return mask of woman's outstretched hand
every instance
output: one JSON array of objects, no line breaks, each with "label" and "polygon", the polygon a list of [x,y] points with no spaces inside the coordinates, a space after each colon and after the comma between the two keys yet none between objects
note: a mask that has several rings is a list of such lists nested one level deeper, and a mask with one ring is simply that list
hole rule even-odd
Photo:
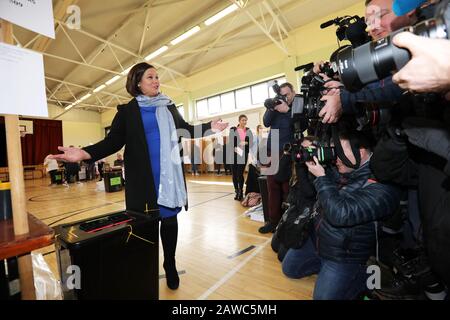
[{"label": "woman's outstretched hand", "polygon": [[223,120],[219,119],[211,122],[211,129],[216,132],[220,132],[227,128],[228,126],[228,122],[223,122],[221,121]]},{"label": "woman's outstretched hand", "polygon": [[62,154],[52,155],[51,154],[49,158],[62,161],[69,162],[78,162],[83,160],[87,160],[91,159],[91,155],[82,149],[73,147],[63,147],[59,146],[57,150],[65,152]]}]

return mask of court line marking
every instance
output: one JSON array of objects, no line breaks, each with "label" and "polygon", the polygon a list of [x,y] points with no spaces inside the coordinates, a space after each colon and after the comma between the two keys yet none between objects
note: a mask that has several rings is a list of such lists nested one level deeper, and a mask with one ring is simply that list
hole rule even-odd
[{"label": "court line marking", "polygon": [[227,282],[241,269],[260,252],[264,249],[265,246],[271,242],[271,239],[269,239],[261,245],[257,247],[257,249],[240,263],[230,271],[223,277],[206,291],[200,296],[196,299],[199,300],[204,300],[206,299],[219,288],[224,284]]}]

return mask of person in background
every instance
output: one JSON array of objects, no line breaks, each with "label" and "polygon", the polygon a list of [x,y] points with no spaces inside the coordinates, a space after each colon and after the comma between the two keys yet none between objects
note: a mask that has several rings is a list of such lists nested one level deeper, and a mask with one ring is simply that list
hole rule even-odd
[{"label": "person in background", "polygon": [[123,157],[121,153],[117,153],[117,158],[114,162],[114,166],[119,166],[123,167],[124,166],[124,162]]},{"label": "person in background", "polygon": [[250,129],[246,127],[247,121],[248,119],[246,115],[239,115],[239,123],[237,127],[231,127],[229,137],[229,148],[233,148],[233,158],[232,169],[233,183],[235,191],[235,195],[234,199],[239,201],[243,200],[244,172],[248,158],[250,147],[253,142],[253,135]]},{"label": "person in background", "polygon": [[46,170],[46,172],[50,175],[51,181],[50,186],[57,182],[56,181],[55,177],[57,172],[59,168],[58,162],[54,159],[50,158],[51,155],[47,155],[44,161],[43,165],[45,166]]},{"label": "person in background", "polygon": [[105,160],[103,159],[99,159],[97,162],[97,168],[99,175],[99,181],[102,181],[103,180],[104,172],[104,168]]},{"label": "person in background", "polygon": [[201,162],[202,159],[200,149],[195,140],[193,140],[191,144],[191,166],[192,170],[191,174],[197,176],[201,175],[200,174],[198,170],[198,166]]},{"label": "person in background", "polygon": [[213,156],[216,173],[217,176],[221,176],[221,165],[224,165],[225,168],[224,158],[223,151],[223,144],[221,144],[218,138],[214,138],[212,142],[213,142]]}]

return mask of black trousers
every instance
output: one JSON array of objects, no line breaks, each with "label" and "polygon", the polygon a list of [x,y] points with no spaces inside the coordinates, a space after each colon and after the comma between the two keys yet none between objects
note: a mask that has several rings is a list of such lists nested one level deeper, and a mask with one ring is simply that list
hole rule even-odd
[{"label": "black trousers", "polygon": [[168,218],[161,218],[160,234],[163,248],[164,258],[164,265],[169,267],[171,266],[175,266],[175,257],[177,242],[178,230],[178,226],[177,217],[176,215]]},{"label": "black trousers", "polygon": [[243,190],[244,182],[244,176],[245,164],[233,164],[232,167],[232,172],[233,184],[236,192],[237,190],[241,191]]}]

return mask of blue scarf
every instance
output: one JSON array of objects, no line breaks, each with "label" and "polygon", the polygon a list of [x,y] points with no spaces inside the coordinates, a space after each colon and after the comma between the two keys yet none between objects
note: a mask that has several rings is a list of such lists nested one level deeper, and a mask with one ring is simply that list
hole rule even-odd
[{"label": "blue scarf", "polygon": [[168,108],[172,103],[169,97],[160,94],[152,98],[144,95],[139,95],[136,99],[141,108],[152,107],[156,107],[156,117],[158,124],[160,136],[160,182],[158,196],[158,204],[167,207],[172,208],[181,207],[185,205],[187,201],[187,197],[181,163],[179,146],[178,145],[178,137],[173,117]]}]

